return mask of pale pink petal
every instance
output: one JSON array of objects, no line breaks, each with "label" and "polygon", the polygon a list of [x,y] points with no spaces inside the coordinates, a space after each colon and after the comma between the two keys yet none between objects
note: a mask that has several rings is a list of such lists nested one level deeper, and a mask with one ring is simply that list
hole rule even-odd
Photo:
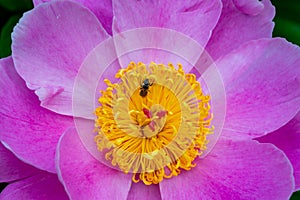
[{"label": "pale pink petal", "polygon": [[72,91],[75,77],[80,66],[86,56],[95,46],[109,37],[94,14],[86,8],[77,3],[70,1],[53,1],[44,3],[25,14],[15,28],[12,37],[12,54],[16,68],[18,72],[26,82],[28,87],[33,90],[39,97],[42,106],[61,114],[72,115]]},{"label": "pale pink petal", "polygon": [[132,183],[127,199],[128,200],[142,200],[140,199],[147,200],[160,200],[161,198],[160,192],[159,185],[153,185],[155,184],[148,186],[141,182],[137,183]]},{"label": "pale pink petal", "polygon": [[300,155],[300,113],[298,113],[293,119],[284,126],[277,130],[262,137],[256,139],[260,142],[267,143],[272,143],[284,152],[292,163],[294,169],[295,185],[295,190],[299,190],[300,188],[300,159],[299,161]]},{"label": "pale pink petal", "polygon": [[[275,10],[270,1],[271,0],[264,0],[260,2],[257,0],[222,0],[223,4],[222,14],[218,23],[213,31],[212,35],[207,45],[206,49],[211,57],[215,60],[228,53],[232,50],[237,48],[242,44],[248,41],[268,37],[269,39],[272,35],[272,31],[274,26],[272,20],[275,14]],[[204,65],[205,62],[209,62],[209,60],[206,60],[204,54],[199,61],[199,66]]]},{"label": "pale pink petal", "polygon": [[82,144],[77,134],[76,129],[71,128],[63,135],[59,143],[57,151],[57,162],[58,174],[68,193],[70,198],[74,200],[79,199],[103,199],[101,200],[110,199],[126,199],[131,185],[131,176],[110,168],[104,165],[90,155]]},{"label": "pale pink petal", "polygon": [[1,192],[0,196],[0,200],[29,200],[27,199],[34,200],[67,200],[68,197],[62,185],[59,181],[56,175],[49,173],[44,172],[40,172],[40,173],[36,175],[10,184]]},{"label": "pale pink petal", "polygon": [[[111,34],[112,32],[111,28],[112,26],[112,21],[113,15],[112,8],[112,4],[111,0],[72,0],[78,2],[90,9],[97,17],[99,21],[100,21],[107,32]],[[36,6],[42,3],[50,1],[51,0],[33,0],[34,5]]]},{"label": "pale pink petal", "polygon": [[9,182],[25,178],[39,172],[40,171],[31,166],[26,164],[20,160],[10,151],[6,148],[0,143],[0,182]]},{"label": "pale pink petal", "polygon": [[293,118],[299,110],[300,106],[300,48],[280,38],[274,39],[263,39],[249,42],[243,45],[239,48],[216,62],[224,82],[226,93],[227,105],[223,136],[238,139],[252,138],[262,136],[279,128]]},{"label": "pale pink petal", "polygon": [[0,60],[0,109],[0,120],[1,124],[0,135],[0,140],[4,142],[7,147],[19,158],[23,161],[38,168],[51,172],[55,172],[55,150],[60,136],[68,127],[73,126],[73,118],[56,114],[44,108],[40,107],[38,99],[34,93],[27,88],[24,81],[19,77],[14,68],[13,63],[11,58],[10,58]]},{"label": "pale pink petal", "polygon": [[292,168],[290,163],[284,154],[274,146],[269,144],[261,144],[255,141],[229,141],[222,140],[217,143],[215,147],[208,156],[201,160],[196,160],[197,166],[193,169],[182,173],[177,177],[162,181],[160,185],[161,191],[162,199],[212,199],[216,200],[227,199],[288,199],[293,192],[294,184],[294,180],[292,174]]},{"label": "pale pink petal", "polygon": [[[163,48],[167,45],[173,46],[175,53],[177,49],[185,49],[185,53],[187,51],[192,52],[193,48],[186,49],[185,43],[179,46],[175,45],[180,43],[176,38],[172,38],[172,34],[167,35],[162,34],[157,31],[153,34],[150,33],[151,31],[142,34],[136,29],[141,28],[148,28],[153,27],[173,30],[173,31],[181,33],[193,40],[197,42],[201,49],[198,53],[198,59],[202,51],[210,38],[211,32],[215,26],[219,18],[221,11],[221,2],[218,0],[206,1],[202,0],[192,1],[193,0],[185,1],[152,1],[138,1],[134,0],[130,1],[114,0],[113,3],[114,16],[113,25],[113,31],[114,35],[122,32],[131,30],[134,40],[130,39],[130,45],[125,39],[131,36],[120,36],[126,41],[116,41],[116,48],[119,55],[123,53],[122,49],[126,46],[128,50],[126,57],[131,58],[126,60],[121,58],[121,64],[126,65],[130,60],[130,59],[136,62],[141,61],[147,63],[151,61],[167,64],[167,62],[172,62],[176,65],[179,61],[183,62],[185,58],[177,58],[183,55],[175,55],[167,49]],[[132,48],[138,46],[143,49],[134,49]]]}]

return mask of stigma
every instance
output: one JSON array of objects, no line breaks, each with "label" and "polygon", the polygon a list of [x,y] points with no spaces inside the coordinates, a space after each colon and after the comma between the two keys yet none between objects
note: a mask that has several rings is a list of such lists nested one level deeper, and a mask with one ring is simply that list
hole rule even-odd
[{"label": "stigma", "polygon": [[148,64],[131,62],[127,68],[119,70],[115,76],[119,80],[115,83],[111,83],[111,81],[106,79],[105,81],[107,88],[101,92],[99,99],[100,106],[95,111],[96,118],[95,123],[97,134],[95,140],[98,150],[106,152],[105,159],[125,173],[132,173],[132,182],[136,182],[142,181],[145,185],[157,184],[166,178],[171,178],[180,174],[182,170],[190,170],[196,166],[194,160],[205,150],[207,142],[206,135],[213,133],[213,128],[211,124],[212,116],[210,105],[210,96],[203,93],[200,83],[198,83],[194,74],[184,72],[181,64],[178,64],[177,70],[173,64],[166,65],[153,63]]}]

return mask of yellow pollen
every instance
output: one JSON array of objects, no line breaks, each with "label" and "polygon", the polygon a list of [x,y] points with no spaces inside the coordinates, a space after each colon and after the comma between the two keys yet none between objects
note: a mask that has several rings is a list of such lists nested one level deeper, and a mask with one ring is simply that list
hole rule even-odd
[{"label": "yellow pollen", "polygon": [[171,63],[166,66],[162,64],[151,63],[147,66],[142,63],[137,63],[131,62],[126,69],[121,69],[115,76],[120,80],[116,83],[112,83],[108,80],[103,81],[107,84],[106,90],[101,91],[101,96],[99,99],[100,106],[94,111],[97,118],[95,121],[95,126],[98,133],[95,139],[97,146],[100,151],[106,150],[105,158],[110,161],[113,166],[116,166],[125,173],[133,173],[132,181],[136,183],[140,181],[147,185],[157,184],[165,178],[169,178],[179,175],[182,170],[190,170],[197,165],[192,162],[206,149],[206,135],[212,133],[212,129],[211,125],[212,115],[209,104],[210,96],[203,94],[200,84],[198,83],[194,74],[185,74],[180,63],[177,70]]}]

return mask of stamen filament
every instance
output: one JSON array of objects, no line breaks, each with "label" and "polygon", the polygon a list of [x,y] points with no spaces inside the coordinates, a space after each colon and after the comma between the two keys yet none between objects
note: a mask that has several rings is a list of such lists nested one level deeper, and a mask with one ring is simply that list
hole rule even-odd
[{"label": "stamen filament", "polygon": [[179,175],[182,170],[190,170],[197,165],[193,162],[201,153],[206,147],[207,142],[206,135],[213,132],[213,127],[211,127],[212,114],[210,112],[210,97],[203,94],[200,84],[196,80],[195,74],[185,74],[182,65],[179,63],[177,71],[172,63],[167,65],[152,63],[148,66],[142,63],[137,63],[131,62],[126,69],[121,69],[115,76],[119,79],[119,83],[112,83],[106,79],[104,81],[107,85],[107,89],[101,92],[101,96],[99,99],[100,106],[94,111],[97,118],[95,121],[96,130],[99,134],[94,138],[100,151],[106,149],[105,159],[110,161],[113,166],[117,166],[125,173],[133,172],[132,181],[136,183],[140,181],[147,185],[157,184],[165,178],[169,178]]}]

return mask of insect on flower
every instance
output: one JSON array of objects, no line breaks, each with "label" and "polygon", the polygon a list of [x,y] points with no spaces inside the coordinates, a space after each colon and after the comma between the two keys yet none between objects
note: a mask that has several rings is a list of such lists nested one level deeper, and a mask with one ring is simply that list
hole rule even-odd
[{"label": "insect on flower", "polygon": [[147,95],[149,91],[148,91],[151,85],[152,87],[153,83],[154,82],[150,82],[148,78],[146,78],[141,85],[140,90],[140,96],[144,97],[147,96]]}]

